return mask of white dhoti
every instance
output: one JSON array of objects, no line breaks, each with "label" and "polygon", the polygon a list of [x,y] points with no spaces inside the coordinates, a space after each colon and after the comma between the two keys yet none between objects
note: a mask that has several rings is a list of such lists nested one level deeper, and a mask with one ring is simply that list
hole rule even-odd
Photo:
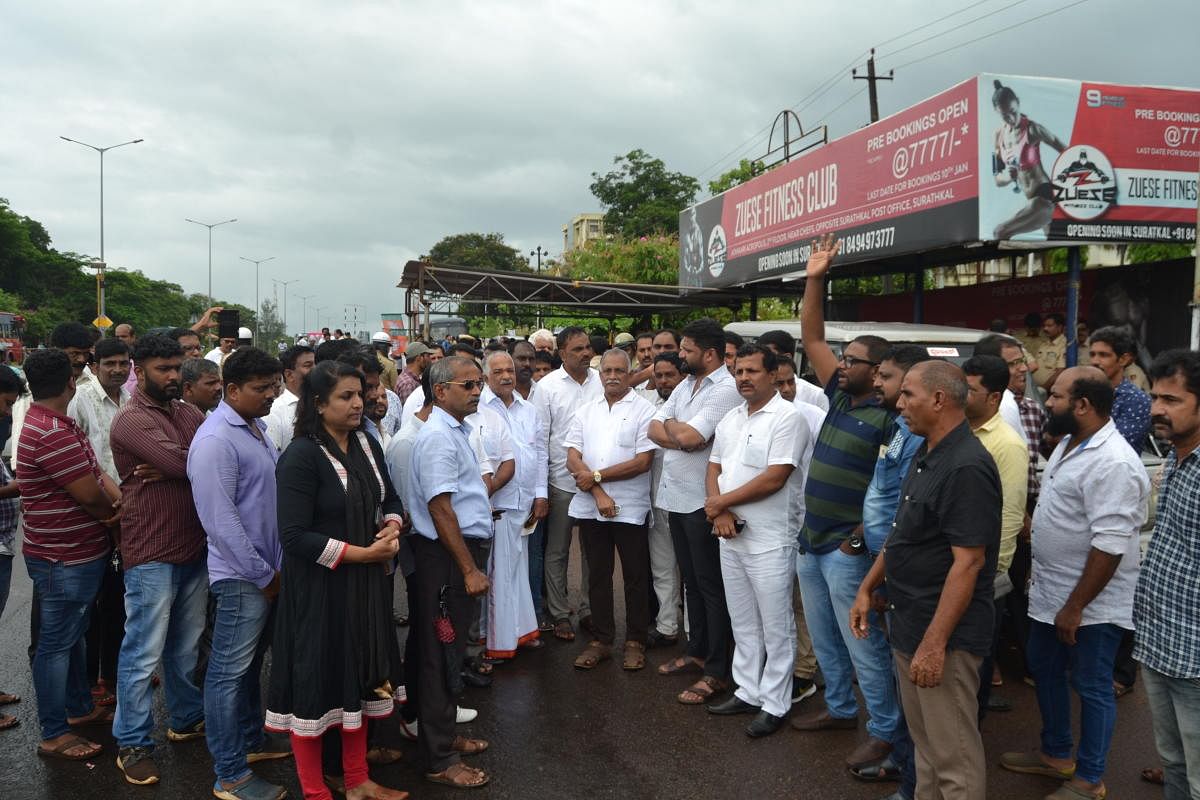
[{"label": "white dhoti", "polygon": [[528,577],[528,538],[521,535],[522,526],[530,511],[526,509],[522,511],[506,511],[496,522],[489,567],[488,620],[486,647],[486,657],[501,659],[514,657],[519,646],[538,637],[539,633]]},{"label": "white dhoti", "polygon": [[792,604],[792,583],[796,549],[790,546],[755,554],[736,551],[722,543],[720,550],[721,567],[735,648],[732,664],[732,677],[738,688],[735,693],[738,698],[775,716],[783,716],[791,709],[791,692],[796,642],[796,630]]}]

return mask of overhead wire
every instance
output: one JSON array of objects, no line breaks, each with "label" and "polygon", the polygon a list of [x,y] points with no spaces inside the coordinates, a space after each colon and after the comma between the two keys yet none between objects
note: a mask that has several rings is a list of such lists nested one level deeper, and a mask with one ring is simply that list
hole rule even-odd
[{"label": "overhead wire", "polygon": [[980,15],[970,20],[951,27],[922,39],[878,56],[878,58],[886,58],[911,49],[938,38],[955,32],[973,24],[1030,1],[1028,0],[1017,0],[1007,5]]},{"label": "overhead wire", "polygon": [[1091,1],[1089,0],[1074,0],[1076,1],[1029,18],[938,51],[911,60],[893,68],[897,70],[902,69],[943,54],[951,52],[1011,30],[1018,28],[1039,20],[1049,17]]},{"label": "overhead wire", "polygon": [[936,19],[879,43],[874,47],[879,48],[904,38],[914,33],[937,24],[958,15],[984,4],[993,0],[977,0],[977,2],[965,6]]}]

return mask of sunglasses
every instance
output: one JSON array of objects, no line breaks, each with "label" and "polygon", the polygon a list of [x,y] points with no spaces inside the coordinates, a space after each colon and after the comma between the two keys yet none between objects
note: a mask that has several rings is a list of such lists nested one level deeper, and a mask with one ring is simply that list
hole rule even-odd
[{"label": "sunglasses", "polygon": [[455,385],[462,386],[465,390],[469,392],[473,391],[477,388],[481,388],[485,385],[483,380],[468,380],[464,381],[443,381],[440,385]]}]

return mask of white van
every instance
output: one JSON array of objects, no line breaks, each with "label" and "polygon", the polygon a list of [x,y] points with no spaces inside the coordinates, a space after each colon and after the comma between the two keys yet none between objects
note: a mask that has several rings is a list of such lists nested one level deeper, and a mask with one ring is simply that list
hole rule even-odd
[{"label": "white van", "polygon": [[[826,321],[825,326],[825,339],[839,358],[845,346],[859,336],[868,335],[880,336],[893,345],[915,345],[925,347],[931,356],[941,358],[960,365],[973,355],[976,342],[988,335],[987,331],[947,326],[892,322],[856,322]],[[797,319],[777,320],[733,322],[723,326],[725,330],[738,334],[748,343],[755,342],[760,335],[773,330],[784,330],[796,339],[796,361],[801,374],[812,373],[804,356],[801,338],[801,322]]]}]

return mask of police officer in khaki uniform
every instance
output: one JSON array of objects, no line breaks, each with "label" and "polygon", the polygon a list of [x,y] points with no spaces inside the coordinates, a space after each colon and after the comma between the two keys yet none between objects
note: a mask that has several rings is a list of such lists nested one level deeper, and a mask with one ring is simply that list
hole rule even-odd
[{"label": "police officer in khaki uniform", "polygon": [[1047,338],[1041,342],[1034,354],[1038,365],[1034,375],[1035,382],[1048,391],[1060,372],[1067,366],[1065,358],[1068,341],[1065,335],[1065,319],[1062,314],[1055,312],[1045,316],[1042,329]]}]

